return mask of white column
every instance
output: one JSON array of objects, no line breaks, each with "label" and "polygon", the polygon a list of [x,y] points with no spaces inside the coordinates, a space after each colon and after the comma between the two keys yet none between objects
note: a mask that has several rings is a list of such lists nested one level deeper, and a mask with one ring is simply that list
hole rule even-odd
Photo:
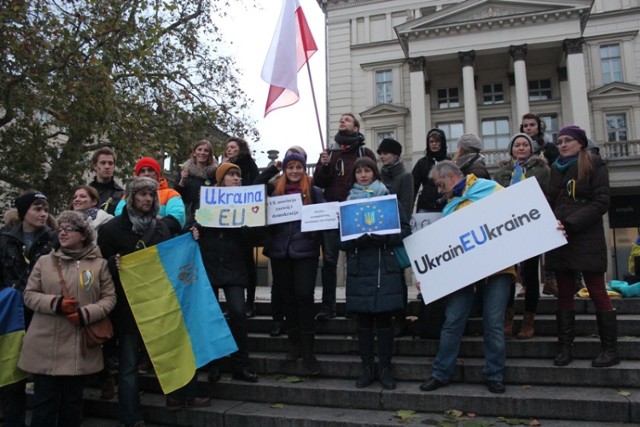
[{"label": "white column", "polygon": [[564,43],[564,47],[567,57],[566,61],[569,93],[569,98],[571,103],[573,115],[573,123],[579,126],[585,130],[589,137],[591,133],[591,127],[587,91],[587,87],[584,56],[582,51],[583,43],[583,39],[567,39]]},{"label": "white column", "polygon": [[473,133],[479,136],[479,131],[477,105],[474,76],[474,67],[475,51],[468,51],[466,52],[457,52],[462,65],[463,83],[464,105],[465,125],[464,123],[465,133]]},{"label": "white column", "polygon": [[529,106],[528,81],[527,76],[525,59],[527,52],[527,45],[510,46],[509,52],[513,59],[513,63],[515,82],[515,86],[517,121],[519,122],[524,114],[530,113]]},{"label": "white column", "polygon": [[425,91],[425,74],[424,69],[426,60],[422,57],[409,59],[410,73],[411,112],[412,148],[411,152],[413,165],[422,156],[426,148],[426,130],[427,117]]}]

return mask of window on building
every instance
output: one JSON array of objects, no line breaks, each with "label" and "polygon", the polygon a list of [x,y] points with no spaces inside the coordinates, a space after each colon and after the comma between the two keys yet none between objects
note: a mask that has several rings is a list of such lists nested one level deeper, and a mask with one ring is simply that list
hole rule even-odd
[{"label": "window on building", "polygon": [[496,118],[494,119],[487,119],[482,121],[482,135],[484,150],[490,150],[503,149],[507,148],[510,139],[509,122],[507,118]]},{"label": "window on building", "polygon": [[627,141],[628,138],[626,114],[622,113],[617,114],[607,114],[606,117],[607,137],[607,141],[611,142],[616,141]]},{"label": "window on building", "polygon": [[387,138],[396,139],[395,132],[393,131],[385,131],[381,132],[378,132],[376,133],[378,145],[383,139]]},{"label": "window on building", "polygon": [[442,109],[460,107],[460,102],[459,91],[457,87],[454,88],[437,89],[438,109]]},{"label": "window on building", "polygon": [[382,70],[376,71],[375,77],[376,79],[376,95],[377,105],[382,104],[389,104],[393,102],[393,91],[392,70]]},{"label": "window on building", "polygon": [[503,87],[502,83],[493,83],[491,84],[484,84],[482,88],[483,94],[483,105],[497,104],[501,104],[505,102]]},{"label": "window on building", "polygon": [[611,44],[609,45],[603,45],[600,47],[601,67],[603,84],[607,84],[616,81],[622,81],[622,69],[621,50],[619,44]]},{"label": "window on building", "polygon": [[447,142],[447,152],[452,153],[457,150],[457,142],[460,136],[464,135],[464,127],[463,122],[446,122],[442,123],[437,123],[436,127],[442,130],[446,136]]},{"label": "window on building", "polygon": [[549,142],[555,142],[557,139],[557,134],[559,130],[559,123],[558,119],[557,114],[550,114],[548,115],[540,115],[541,120],[545,125],[545,139]]},{"label": "window on building", "polygon": [[528,82],[529,94],[529,101],[539,101],[548,100],[552,99],[551,80],[549,79],[543,79],[541,80],[533,80]]}]

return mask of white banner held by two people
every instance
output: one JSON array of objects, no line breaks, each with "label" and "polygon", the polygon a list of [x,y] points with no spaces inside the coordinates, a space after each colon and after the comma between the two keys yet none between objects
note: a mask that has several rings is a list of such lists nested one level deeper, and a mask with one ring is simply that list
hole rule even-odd
[{"label": "white banner held by two people", "polygon": [[412,269],[420,285],[424,303],[429,303],[488,276],[527,259],[563,245],[567,242],[561,230],[557,229],[557,221],[536,179],[531,178],[494,193],[451,214],[420,230],[403,241],[411,262]]}]

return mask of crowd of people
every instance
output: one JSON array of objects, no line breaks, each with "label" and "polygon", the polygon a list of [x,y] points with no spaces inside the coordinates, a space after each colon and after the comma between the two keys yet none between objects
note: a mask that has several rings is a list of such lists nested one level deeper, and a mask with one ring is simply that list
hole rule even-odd
[{"label": "crowd of people", "polygon": [[[315,355],[316,323],[336,317],[336,288],[340,253],[346,261],[346,315],[356,320],[358,348],[362,364],[355,386],[363,389],[378,380],[384,389],[396,388],[392,367],[394,340],[393,318],[404,318],[411,273],[399,262],[397,252],[411,231],[409,223],[412,213],[432,212],[447,216],[492,193],[534,177],[545,194],[568,244],[485,277],[446,296],[445,317],[431,375],[419,388],[428,392],[447,385],[453,375],[465,326],[475,306],[482,315],[485,364],[482,374],[491,393],[504,393],[505,337],[513,334],[515,282],[523,285],[525,304],[522,325],[515,338],[528,339],[535,335],[535,316],[540,295],[540,272],[557,280],[558,354],[553,363],[565,367],[573,360],[575,278],[582,277],[594,302],[602,350],[592,364],[595,368],[618,364],[616,314],[605,288],[606,250],[602,217],[610,204],[607,166],[589,147],[585,131],[577,126],[562,127],[555,142],[547,142],[539,116],[526,114],[519,132],[511,137],[507,149],[510,157],[491,178],[484,161],[482,140],[472,133],[460,136],[453,156],[448,155],[446,134],[436,127],[427,133],[425,154],[409,174],[402,161],[402,144],[391,137],[381,140],[374,152],[367,147],[356,116],[343,113],[332,145],[322,152],[310,176],[306,151],[293,145],[280,160],[260,173],[244,139],[229,138],[220,165],[216,160],[212,144],[206,140],[196,141],[170,189],[157,160],[142,156],[124,190],[114,179],[117,156],[111,148],[99,148],[91,158],[95,177],[89,184],[76,186],[68,209],[55,218],[50,214],[46,195],[34,189],[24,192],[5,215],[5,225],[0,236],[0,284],[23,292],[26,330],[19,367],[31,375],[34,385],[34,402],[31,426],[79,426],[82,418],[82,392],[87,376],[97,374],[103,384],[103,399],[113,398],[115,382],[109,361],[116,359],[120,423],[129,426],[145,426],[138,381],[140,365],[148,355],[119,277],[120,257],[188,232],[198,240],[206,273],[217,297],[223,291],[227,320],[238,350],[228,358],[232,379],[257,383],[258,375],[250,368],[247,319],[255,314],[256,248],[261,247],[271,263],[273,336],[287,333],[289,348],[284,358],[289,361],[301,360],[309,375],[319,374],[322,366]],[[303,205],[363,199],[391,194],[397,195],[400,232],[393,234],[365,234],[356,239],[341,242],[339,230],[302,232],[300,220],[259,227],[226,228],[202,227],[195,221],[202,186],[232,187],[265,183],[268,196],[300,194]],[[26,409],[25,380],[0,389],[5,426],[24,426]],[[198,397],[195,377],[189,384],[165,397],[170,410],[211,405],[209,397]],[[82,338],[82,329],[108,316],[112,319],[116,336],[103,346],[88,348]],[[314,290],[321,255],[322,302],[317,313],[314,307]],[[221,364],[214,360],[209,366],[208,381],[215,382],[221,378]]]}]

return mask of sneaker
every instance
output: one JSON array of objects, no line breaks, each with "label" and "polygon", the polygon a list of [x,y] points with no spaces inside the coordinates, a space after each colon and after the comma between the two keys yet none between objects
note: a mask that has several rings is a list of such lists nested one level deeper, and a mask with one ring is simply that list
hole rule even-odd
[{"label": "sneaker", "polygon": [[323,306],[320,311],[319,311],[315,317],[315,320],[328,320],[336,317],[336,313],[335,308],[331,308]]},{"label": "sneaker", "polygon": [[496,393],[498,394],[505,393],[506,389],[506,388],[503,382],[499,381],[487,381],[487,386],[488,390],[492,393]]}]

